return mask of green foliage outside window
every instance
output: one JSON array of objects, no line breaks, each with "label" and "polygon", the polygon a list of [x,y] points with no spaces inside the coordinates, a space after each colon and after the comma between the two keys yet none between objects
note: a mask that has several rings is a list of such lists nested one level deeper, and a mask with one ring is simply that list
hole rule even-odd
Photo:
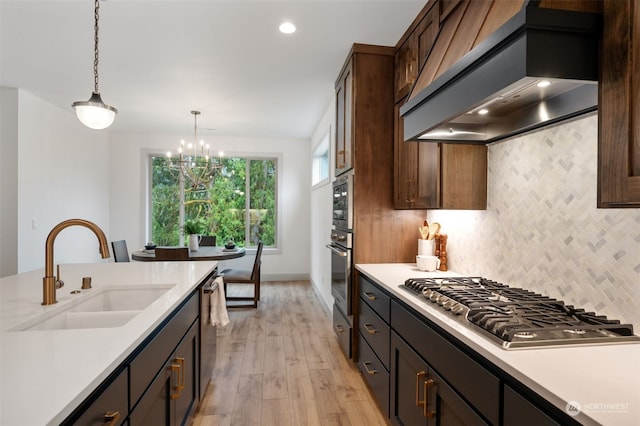
[{"label": "green foliage outside window", "polygon": [[[216,235],[218,241],[234,240],[238,246],[255,247],[261,239],[266,246],[275,246],[276,226],[276,198],[277,160],[271,159],[223,158],[222,168],[218,170],[212,183],[207,188],[192,188],[189,184],[185,184],[185,221],[196,221],[203,226],[202,235]],[[151,191],[152,215],[151,228],[153,242],[159,245],[178,245],[180,232],[179,213],[180,194],[178,176],[166,166],[166,157],[152,157],[152,186]]]}]

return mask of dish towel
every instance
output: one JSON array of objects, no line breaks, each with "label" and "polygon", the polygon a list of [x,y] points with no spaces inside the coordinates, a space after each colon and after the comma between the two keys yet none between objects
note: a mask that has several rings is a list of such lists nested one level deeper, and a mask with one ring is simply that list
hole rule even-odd
[{"label": "dish towel", "polygon": [[224,289],[224,283],[223,278],[220,276],[213,281],[217,285],[217,289],[210,293],[210,319],[212,324],[214,325],[223,327],[230,322],[227,310]]}]

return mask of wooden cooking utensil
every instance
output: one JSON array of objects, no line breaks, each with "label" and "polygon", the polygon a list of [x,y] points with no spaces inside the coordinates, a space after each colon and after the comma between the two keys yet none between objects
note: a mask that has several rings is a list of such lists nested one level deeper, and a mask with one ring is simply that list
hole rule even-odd
[{"label": "wooden cooking utensil", "polygon": [[429,232],[428,239],[434,239],[436,235],[437,234],[438,234],[441,228],[440,224],[436,222],[432,222],[429,226]]}]

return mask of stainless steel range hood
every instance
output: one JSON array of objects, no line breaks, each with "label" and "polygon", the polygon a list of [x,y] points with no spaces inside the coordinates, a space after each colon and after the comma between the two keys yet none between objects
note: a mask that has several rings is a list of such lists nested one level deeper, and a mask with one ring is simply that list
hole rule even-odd
[{"label": "stainless steel range hood", "polygon": [[601,16],[597,14],[540,8],[527,5],[490,36],[467,54],[404,105],[400,111],[404,119],[404,141],[489,143],[597,109],[598,48]]}]

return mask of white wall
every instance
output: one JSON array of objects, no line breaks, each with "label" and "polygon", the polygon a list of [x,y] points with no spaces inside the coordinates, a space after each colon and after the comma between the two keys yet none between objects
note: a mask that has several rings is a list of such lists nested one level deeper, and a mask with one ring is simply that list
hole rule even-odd
[{"label": "white wall", "polygon": [[[2,121],[13,120],[17,130],[2,138],[3,152],[6,146],[17,147],[17,172],[13,181],[3,182],[3,198],[7,189],[10,198],[14,187],[17,194],[15,205],[15,217],[2,215],[3,240],[5,230],[12,227],[17,230],[17,273],[44,267],[45,242],[49,231],[58,223],[64,220],[77,217],[96,222],[109,238],[108,197],[108,132],[89,130],[79,123],[72,111],[63,110],[23,90],[17,90],[17,98],[2,110]],[[62,231],[56,240],[54,262],[62,263],[99,262],[98,243],[92,232],[82,227],[73,227]],[[3,94],[15,94],[16,89],[3,89]]]},{"label": "white wall", "polygon": [[[318,291],[327,307],[332,310],[333,298],[331,294],[331,257],[330,252],[325,246],[329,241],[332,222],[332,190],[331,181],[333,177],[333,169],[330,165],[330,177],[329,181],[312,189],[311,194],[311,240],[310,244],[311,264],[311,281]],[[310,164],[315,149],[327,133],[330,135],[330,164],[333,164],[335,130],[335,95],[318,124],[311,139]]]},{"label": "white wall", "polygon": [[17,191],[18,157],[18,89],[0,88],[0,95],[0,217],[0,277],[16,274],[18,269],[17,247],[18,243],[17,232],[17,213],[18,195]]},{"label": "white wall", "polygon": [[[262,259],[262,280],[291,279],[309,279],[310,211],[309,201],[310,195],[309,183],[310,179],[309,141],[293,139],[239,138],[199,135],[205,138],[215,152],[223,150],[226,156],[256,155],[275,156],[279,157],[278,197],[280,217],[278,222],[280,230],[278,250],[264,249]],[[189,128],[182,135],[111,133],[109,146],[111,162],[110,171],[110,226],[112,239],[126,239],[130,252],[142,247],[149,238],[147,233],[148,209],[148,157],[150,153],[164,154],[169,149],[175,153],[181,139],[190,139]],[[222,262],[221,267],[249,267],[253,261],[253,256],[249,255],[243,258]]]}]

